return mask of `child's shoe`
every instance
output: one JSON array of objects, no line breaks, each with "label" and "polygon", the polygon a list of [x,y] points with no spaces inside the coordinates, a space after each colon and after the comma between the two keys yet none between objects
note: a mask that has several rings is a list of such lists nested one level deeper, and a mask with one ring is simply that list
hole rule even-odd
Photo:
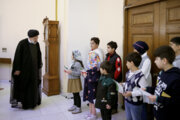
[{"label": "child's shoe", "polygon": [[87,120],[96,120],[97,118],[97,116],[96,115],[92,115],[89,117],[87,117]]},{"label": "child's shoe", "polygon": [[88,113],[85,115],[84,116],[85,120],[86,119],[91,116],[93,115],[89,112],[90,113]]},{"label": "child's shoe", "polygon": [[75,110],[72,111],[72,115],[73,114],[81,113],[81,111],[82,113],[81,108],[76,107]]},{"label": "child's shoe", "polygon": [[76,108],[76,106],[74,105],[67,110],[69,111],[74,111]]}]

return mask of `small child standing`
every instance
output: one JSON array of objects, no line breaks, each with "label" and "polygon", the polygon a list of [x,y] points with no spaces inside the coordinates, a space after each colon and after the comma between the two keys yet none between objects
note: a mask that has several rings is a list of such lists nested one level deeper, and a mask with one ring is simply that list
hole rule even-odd
[{"label": "small child standing", "polygon": [[154,53],[155,59],[155,63],[158,68],[162,70],[159,74],[157,78],[157,86],[155,87],[148,87],[145,89],[146,91],[151,93],[155,95],[149,96],[149,98],[152,102],[156,102],[154,104],[154,113],[156,120],[178,120],[180,119],[179,110],[178,110],[180,107],[180,69],[177,68],[172,65],[173,62],[175,58],[175,53],[171,47],[169,46],[162,46],[158,48],[157,48]]},{"label": "small child standing", "polygon": [[[112,78],[116,81],[119,82],[123,81],[122,80],[122,71],[121,58],[116,52],[117,47],[118,47],[116,42],[112,41],[111,40],[108,44],[107,42],[107,51],[108,53],[106,54],[106,58],[105,60],[109,61],[111,63],[112,67],[111,73],[110,73]],[[115,99],[116,103],[112,106],[112,114],[117,113],[118,111],[118,92],[116,92]]]},{"label": "small child standing", "polygon": [[141,70],[139,70],[138,66],[140,65],[141,61],[141,57],[138,53],[134,52],[132,53],[130,53],[126,58],[126,65],[129,70],[126,74],[126,82],[122,84],[124,84],[125,92],[124,91],[123,95],[125,98],[125,103],[126,119],[129,120],[142,120],[141,113],[142,115],[143,106],[143,102],[142,93],[140,89],[141,88],[147,87],[147,82],[144,75]]},{"label": "small child standing", "polygon": [[171,38],[170,45],[175,52],[176,57],[173,63],[174,66],[180,68],[180,37],[176,37],[172,39]]},{"label": "small child standing", "polygon": [[97,92],[96,96],[96,100],[95,107],[100,109],[101,112],[102,120],[111,120],[111,119],[112,113],[111,115],[112,109],[112,104],[113,106],[115,102],[116,86],[116,85],[111,77],[111,74],[110,76],[112,66],[110,62],[108,61],[104,61],[103,63],[102,61],[100,68],[101,76],[98,82]]},{"label": "small child standing", "polygon": [[70,111],[71,111],[73,115],[74,114],[81,113],[81,99],[79,93],[82,89],[82,86],[80,78],[81,74],[81,69],[84,67],[81,59],[81,54],[78,50],[74,50],[72,53],[72,59],[73,61],[71,66],[69,70],[65,70],[66,73],[68,73],[68,87],[67,92],[72,93],[73,93],[74,103],[74,105],[67,110]]}]

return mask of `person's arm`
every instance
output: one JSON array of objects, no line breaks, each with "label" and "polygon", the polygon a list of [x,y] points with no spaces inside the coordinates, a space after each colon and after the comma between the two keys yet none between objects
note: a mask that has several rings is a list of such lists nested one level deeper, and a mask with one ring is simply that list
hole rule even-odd
[{"label": "person's arm", "polygon": [[115,83],[113,83],[108,87],[107,100],[107,104],[111,107],[113,104],[115,99],[116,91],[116,87]]},{"label": "person's arm", "polygon": [[13,74],[15,75],[19,75],[21,71],[21,66],[23,57],[22,59],[22,47],[21,42],[20,42],[17,47],[16,50],[14,58],[13,66],[14,72]]},{"label": "person's arm", "polygon": [[155,88],[157,87],[146,87],[145,90],[146,91],[152,94],[154,94]]},{"label": "person's arm", "polygon": [[146,59],[143,64],[141,70],[145,76],[146,80],[147,78],[150,73],[151,65],[151,61],[148,59]]},{"label": "person's arm", "polygon": [[116,60],[115,67],[116,69],[114,75],[114,79],[119,81],[117,82],[120,82],[118,79],[119,76],[122,71],[121,60],[119,56]]}]

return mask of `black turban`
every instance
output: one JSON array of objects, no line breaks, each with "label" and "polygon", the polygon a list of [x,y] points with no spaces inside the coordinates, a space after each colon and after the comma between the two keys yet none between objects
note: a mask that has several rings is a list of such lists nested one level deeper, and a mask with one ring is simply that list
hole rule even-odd
[{"label": "black turban", "polygon": [[39,35],[39,31],[37,30],[32,29],[28,31],[28,36],[30,37],[34,37]]}]

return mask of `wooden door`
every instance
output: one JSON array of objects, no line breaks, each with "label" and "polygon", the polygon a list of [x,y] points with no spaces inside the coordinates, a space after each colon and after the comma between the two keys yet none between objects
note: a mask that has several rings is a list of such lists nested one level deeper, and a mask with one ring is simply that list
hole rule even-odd
[{"label": "wooden door", "polygon": [[[125,45],[126,47],[124,56],[133,51],[133,49],[132,44],[139,40],[144,41],[148,44],[149,47],[148,54],[153,63],[153,53],[154,49],[157,48],[159,39],[159,3],[155,3],[151,4],[138,7],[128,9],[127,12],[127,18],[126,16],[127,26],[126,30],[127,32],[126,36]],[[152,65],[152,72],[156,70],[156,68],[154,64],[153,64]],[[126,70],[126,66],[124,66],[125,72]]]},{"label": "wooden door", "polygon": [[[174,37],[179,36],[180,36],[180,1],[178,0],[160,0],[158,1],[154,0],[153,3],[149,3],[145,5],[145,3],[136,6],[136,4],[129,6],[125,6],[126,10],[125,11],[125,26],[124,49],[124,66],[123,64],[124,75],[127,71],[127,70],[125,62],[125,56],[129,53],[133,51],[133,47],[132,44],[137,41],[142,40],[140,41],[144,41],[149,45],[149,49],[148,54],[151,60],[152,64],[151,72],[153,80],[153,85],[155,85],[157,77],[159,71],[154,63],[154,60],[153,53],[155,49],[162,45],[168,45],[170,40]],[[152,111],[153,110],[149,109],[148,114],[148,120],[153,120]],[[128,2],[132,1],[132,3],[137,0],[127,0]]]},{"label": "wooden door", "polygon": [[161,14],[160,22],[160,41],[159,45],[168,45],[170,40],[174,37],[179,36],[180,36],[180,0],[170,0],[162,2],[160,4],[160,16]]}]

